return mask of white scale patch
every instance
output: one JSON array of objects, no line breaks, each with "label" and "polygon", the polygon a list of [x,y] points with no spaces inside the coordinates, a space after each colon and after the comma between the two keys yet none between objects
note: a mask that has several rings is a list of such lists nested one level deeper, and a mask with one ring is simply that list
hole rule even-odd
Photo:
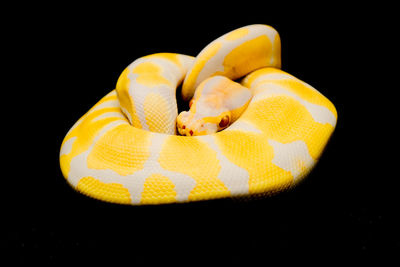
[{"label": "white scale patch", "polygon": [[72,149],[72,145],[76,139],[78,137],[73,137],[71,138],[64,142],[64,143],[60,151],[60,156],[65,155],[70,153]]},{"label": "white scale patch", "polygon": [[249,175],[248,171],[234,164],[225,157],[222,153],[219,148],[216,144],[214,140],[214,135],[205,135],[203,136],[198,136],[198,139],[209,145],[216,153],[217,158],[219,161],[221,167],[220,171],[218,175],[218,179],[221,180],[228,189],[232,196],[237,196],[247,194],[249,190],[249,185],[248,183],[249,179]]},{"label": "white scale patch", "polygon": [[118,112],[108,112],[104,113],[98,116],[91,121],[93,122],[107,118],[113,117],[117,118],[126,119],[126,118],[122,113]]},{"label": "white scale patch", "polygon": [[235,130],[247,132],[259,134],[262,134],[262,131],[260,130],[255,126],[251,123],[242,119],[238,119],[238,120],[234,122],[234,123],[224,130],[225,131],[235,131]]},{"label": "white scale patch", "polygon": [[316,162],[310,155],[307,146],[305,142],[300,140],[285,144],[270,139],[268,142],[274,149],[274,158],[272,159],[272,163],[285,170],[291,172],[294,178],[294,184],[296,184],[304,177],[304,173],[302,173],[302,166],[309,170]]},{"label": "white scale patch", "polygon": [[[269,80],[293,80],[299,82],[300,80],[288,74],[284,73],[267,73],[269,74],[264,74],[253,80],[250,86],[253,88],[256,88],[259,84],[259,83],[271,81]],[[316,89],[314,88],[313,88],[314,90]],[[311,87],[310,85],[309,87]]]},{"label": "white scale patch", "polygon": [[[104,102],[100,104],[99,104],[89,111],[87,114],[89,114],[95,111],[105,108],[111,108],[120,107],[119,101],[116,99],[117,100],[112,99]],[[116,95],[116,91],[114,90],[112,91],[106,96],[109,96]]]}]

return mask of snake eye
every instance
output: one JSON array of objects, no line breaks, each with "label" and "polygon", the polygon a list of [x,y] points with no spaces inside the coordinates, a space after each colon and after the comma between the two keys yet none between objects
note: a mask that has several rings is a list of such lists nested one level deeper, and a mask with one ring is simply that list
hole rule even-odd
[{"label": "snake eye", "polygon": [[189,107],[190,109],[193,103],[193,98],[192,98],[189,103]]},{"label": "snake eye", "polygon": [[219,127],[223,128],[229,125],[229,123],[230,119],[228,115],[225,115],[221,120],[219,124]]}]

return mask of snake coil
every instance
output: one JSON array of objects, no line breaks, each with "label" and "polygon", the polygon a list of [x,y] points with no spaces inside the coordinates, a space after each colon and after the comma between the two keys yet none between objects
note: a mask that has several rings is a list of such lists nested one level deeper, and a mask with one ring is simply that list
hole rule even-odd
[{"label": "snake coil", "polygon": [[[295,185],[305,177],[316,164],[336,125],[337,113],[333,104],[325,97],[310,85],[281,70],[281,55],[280,37],[276,30],[266,25],[249,25],[227,33],[209,44],[195,57],[172,53],[159,53],[137,59],[124,70],[118,80],[116,88],[106,95],[75,123],[63,140],[60,153],[60,162],[62,173],[71,186],[85,195],[108,202],[132,205],[173,203],[262,194],[267,195],[287,189]],[[240,84],[251,92],[252,97],[240,117],[225,129],[216,133],[188,137],[176,135],[177,106],[175,97],[177,87],[182,83],[182,99],[190,101],[201,83],[207,79],[216,76],[223,76],[232,80],[241,79]]]}]

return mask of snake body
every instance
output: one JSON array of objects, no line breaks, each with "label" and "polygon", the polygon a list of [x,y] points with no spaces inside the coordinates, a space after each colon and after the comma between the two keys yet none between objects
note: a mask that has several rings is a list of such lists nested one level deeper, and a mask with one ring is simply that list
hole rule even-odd
[{"label": "snake body", "polygon": [[[336,125],[337,113],[333,104],[313,87],[280,69],[280,38],[275,29],[266,25],[249,25],[225,34],[208,45],[195,57],[172,53],[159,53],[137,59],[124,70],[118,80],[116,88],[106,95],[75,123],[63,140],[60,153],[61,170],[70,185],[81,193],[100,200],[123,204],[159,204],[195,201],[240,196],[267,195],[290,188],[303,179],[316,164]],[[190,135],[182,129],[184,119],[179,119],[176,103],[176,88],[183,82],[181,93],[184,101],[195,100],[189,112],[196,123],[204,124],[204,117],[210,125],[218,123],[228,115],[230,122],[215,133],[208,132],[212,127],[203,129],[189,137],[177,135],[177,128],[182,135]],[[197,117],[199,107],[208,101],[201,97],[207,90],[204,83],[227,84],[227,78],[233,80],[241,79],[240,84],[236,83],[230,93],[221,89],[227,97],[218,107],[223,107],[217,112],[208,110],[206,115]]]}]

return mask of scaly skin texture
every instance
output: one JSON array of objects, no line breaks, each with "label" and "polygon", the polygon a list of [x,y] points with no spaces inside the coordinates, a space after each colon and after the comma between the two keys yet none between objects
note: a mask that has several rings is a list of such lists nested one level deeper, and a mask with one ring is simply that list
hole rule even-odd
[{"label": "scaly skin texture", "polygon": [[[135,60],[121,75],[115,89],[105,96],[81,118],[74,125],[63,140],[60,153],[61,170],[68,183],[79,192],[100,200],[123,204],[139,205],[184,202],[230,197],[272,194],[292,187],[304,178],[316,164],[336,125],[337,115],[334,105],[325,97],[310,85],[279,69],[280,65],[280,41],[278,33],[271,27],[264,25],[250,25],[233,31],[220,37],[209,45],[195,58],[183,55],[168,53],[155,54]],[[175,135],[177,115],[175,93],[176,88],[183,80],[182,95],[187,102],[194,96],[190,112],[209,115],[214,123],[220,123],[223,115],[229,115],[229,123],[224,130],[215,133],[190,137]],[[214,81],[223,87],[216,87],[216,93],[210,93],[204,84]],[[226,103],[246,103],[238,110]],[[243,77],[239,85],[224,79],[236,79]],[[237,92],[252,92],[249,100]],[[182,129],[180,122],[178,117],[178,129]],[[212,114],[211,105],[217,110]],[[227,78],[214,77],[219,75]]]}]

